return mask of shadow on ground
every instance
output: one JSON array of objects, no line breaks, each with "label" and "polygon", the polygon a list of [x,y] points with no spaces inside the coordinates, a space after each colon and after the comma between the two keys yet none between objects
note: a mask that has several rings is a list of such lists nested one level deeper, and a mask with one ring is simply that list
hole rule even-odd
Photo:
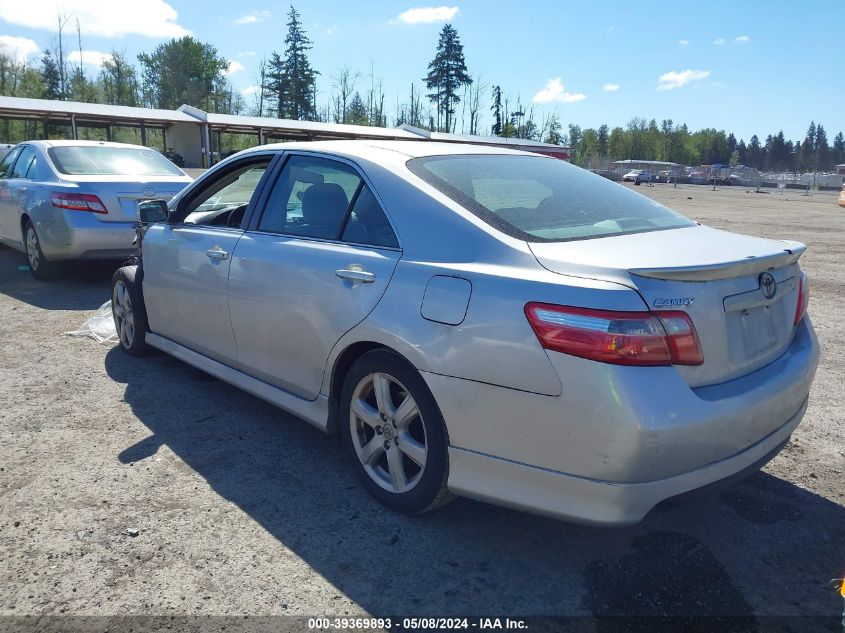
[{"label": "shadow on ground", "polygon": [[38,308],[49,310],[94,310],[110,298],[111,277],[115,270],[122,264],[118,261],[84,262],[66,262],[56,279],[48,281],[39,281],[33,278],[29,270],[26,255],[4,246],[0,246],[0,288],[4,294]]},{"label": "shadow on ground", "polygon": [[125,399],[152,435],[118,455],[125,464],[149,457],[165,444],[224,498],[239,507],[348,597],[373,614],[579,615],[586,616],[726,616],[725,620],[680,623],[669,618],[663,628],[650,619],[637,622],[598,621],[594,630],[771,630],[758,617],[760,613],[836,616],[840,601],[826,589],[827,580],[839,573],[845,544],[843,507],[763,472],[729,490],[660,506],[639,526],[622,529],[586,528],[461,499],[429,515],[409,518],[385,510],[367,496],[353,477],[340,443],[271,406],[165,355],[136,360],[115,347],[105,357],[109,377],[126,384]]}]

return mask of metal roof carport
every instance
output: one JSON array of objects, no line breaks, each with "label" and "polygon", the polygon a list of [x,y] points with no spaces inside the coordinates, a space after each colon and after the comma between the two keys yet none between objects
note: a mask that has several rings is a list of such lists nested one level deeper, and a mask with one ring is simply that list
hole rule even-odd
[{"label": "metal roof carport", "polygon": [[[171,148],[183,156],[186,168],[208,167],[219,159],[220,135],[226,133],[255,135],[261,145],[268,139],[279,140],[328,140],[351,139],[390,140],[426,140],[459,143],[468,143],[510,148],[541,153],[568,160],[572,148],[523,139],[450,134],[430,131],[407,125],[391,128],[210,113],[188,105],[182,105],[176,110],[167,110],[113,105],[0,96],[0,119],[43,121],[45,139],[48,125],[69,125],[71,138],[78,139],[78,126],[104,128],[110,140],[112,126],[140,128],[142,144],[147,145],[146,129],[162,130],[163,149]],[[218,152],[211,151],[215,136]]]},{"label": "metal roof carport", "polygon": [[43,135],[47,138],[47,125],[69,125],[71,138],[78,139],[78,127],[102,128],[106,130],[107,139],[111,139],[111,127],[116,126],[140,129],[142,144],[146,145],[146,131],[151,128],[163,131],[164,145],[166,150],[166,138],[165,131],[186,126],[198,133],[199,128],[197,119],[179,111],[101,104],[4,96],[0,96],[0,119],[41,121],[44,127]]}]

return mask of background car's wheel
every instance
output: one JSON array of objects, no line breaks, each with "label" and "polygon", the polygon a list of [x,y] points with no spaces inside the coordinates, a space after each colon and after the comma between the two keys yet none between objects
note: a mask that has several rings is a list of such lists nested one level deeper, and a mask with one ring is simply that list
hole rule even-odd
[{"label": "background car's wheel", "polygon": [[112,293],[112,312],[119,341],[121,347],[134,356],[143,356],[149,353],[150,349],[145,340],[145,335],[148,330],[145,308],[139,285],[141,280],[137,278],[137,266],[127,266],[117,270],[113,276]]},{"label": "background car's wheel", "polygon": [[24,243],[31,273],[37,280],[48,280],[54,278],[58,270],[56,263],[48,261],[41,250],[40,241],[34,226],[30,220],[27,220],[23,230]]},{"label": "background car's wheel", "polygon": [[340,424],[357,471],[366,489],[384,505],[403,513],[421,513],[443,505],[452,499],[446,487],[448,472],[448,436],[441,412],[420,374],[398,354],[387,350],[374,350],[360,357],[351,367],[344,382],[340,403]]}]

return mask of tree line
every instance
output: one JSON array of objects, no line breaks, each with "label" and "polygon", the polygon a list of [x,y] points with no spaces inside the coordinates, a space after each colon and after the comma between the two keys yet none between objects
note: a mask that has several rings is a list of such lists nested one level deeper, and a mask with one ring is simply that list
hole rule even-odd
[{"label": "tree line", "polygon": [[[117,49],[104,59],[96,76],[85,72],[81,34],[77,23],[78,63],[69,63],[63,36],[69,19],[59,15],[57,45],[43,51],[38,63],[33,66],[0,49],[0,94],[167,109],[174,109],[185,103],[213,112],[376,126],[408,124],[430,130],[521,138],[571,146],[573,163],[596,169],[618,159],[658,160],[686,164],[740,164],[766,171],[828,171],[836,164],[845,163],[845,141],[840,130],[830,142],[823,124],[811,123],[804,139],[787,140],[781,130],[762,139],[754,134],[748,142],[722,130],[710,128],[694,131],[669,119],[660,122],[634,117],[624,126],[582,129],[576,122],[565,126],[556,110],[538,118],[534,104],[523,105],[519,96],[509,95],[501,85],[485,81],[483,75],[469,73],[458,31],[450,23],[443,26],[421,86],[412,81],[404,101],[397,95],[390,116],[382,84],[371,67],[368,76],[345,65],[320,81],[329,87],[321,100],[318,88],[320,73],[312,66],[308,55],[313,45],[306,32],[300,14],[292,5],[287,15],[286,32],[280,48],[259,60],[255,86],[248,97],[233,88],[227,74],[231,65],[212,44],[188,36],[170,40],[137,56],[137,64]],[[2,128],[7,141],[35,133],[33,123],[15,126],[7,120]],[[491,125],[481,124],[489,112]]]}]

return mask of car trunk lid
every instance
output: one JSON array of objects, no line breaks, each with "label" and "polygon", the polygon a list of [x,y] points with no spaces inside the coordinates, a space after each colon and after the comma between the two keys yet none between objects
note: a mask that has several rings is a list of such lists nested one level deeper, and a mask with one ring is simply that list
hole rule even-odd
[{"label": "car trunk lid", "polygon": [[692,227],[566,242],[530,243],[530,248],[542,266],[557,273],[606,280],[624,284],[638,291],[650,310],[681,310],[689,313],[696,328],[705,360],[701,366],[676,366],[679,372],[691,387],[718,384],[752,372],[779,357],[788,347],[794,331],[793,321],[798,301],[799,272],[797,261],[805,249],[804,244],[744,236],[697,225]]},{"label": "car trunk lid", "polygon": [[69,184],[74,182],[73,193],[95,194],[108,210],[107,214],[92,214],[99,220],[105,222],[132,222],[137,220],[137,203],[142,200],[157,199],[169,200],[191,182],[189,177],[158,177],[140,181],[128,181],[125,176],[111,178],[104,176],[89,177],[83,176],[63,177]]}]

